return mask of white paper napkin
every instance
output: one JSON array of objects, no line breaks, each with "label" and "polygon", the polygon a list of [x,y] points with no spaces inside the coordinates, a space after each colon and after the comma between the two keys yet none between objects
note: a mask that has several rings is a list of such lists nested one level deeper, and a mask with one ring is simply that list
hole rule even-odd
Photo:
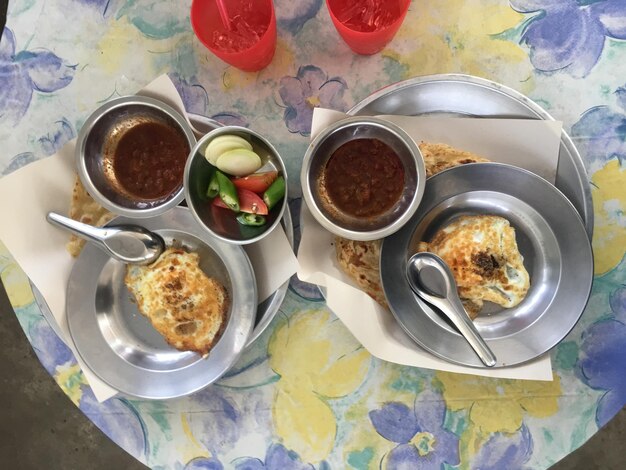
[{"label": "white paper napkin", "polygon": [[[97,399],[102,402],[118,392],[103,382],[83,362],[77,354],[68,329],[65,310],[66,288],[74,260],[65,249],[70,234],[48,224],[45,217],[50,210],[66,215],[69,211],[75,175],[74,155],[75,141],[71,141],[51,157],[33,163],[0,179],[0,217],[5,222],[0,225],[0,238],[14,258],[43,296],[64,334],[64,340],[73,351]],[[278,226],[272,233],[260,241],[246,248],[254,268],[257,279],[259,302],[265,299],[292,276],[297,271],[297,262],[282,227]],[[167,76],[160,76],[139,93],[155,97],[169,104],[185,115],[182,102],[173,84]]]},{"label": "white paper napkin", "polygon": [[[318,223],[304,206],[301,213],[302,237],[298,253],[298,278],[325,287],[328,305],[369,352],[380,359],[405,365],[492,377],[550,381],[553,377],[549,353],[525,365],[496,369],[481,369],[459,366],[437,358],[416,346],[397,323],[392,314],[381,307],[365,293],[342,271],[337,262],[333,242],[334,237]],[[480,119],[392,116],[378,116],[400,125],[418,144],[422,140],[430,142],[445,143],[461,149],[471,151],[497,162],[507,163],[525,168],[554,183],[557,168],[562,124],[554,121],[494,119]],[[314,111],[311,139],[331,123],[346,117],[344,113],[318,108]]]}]

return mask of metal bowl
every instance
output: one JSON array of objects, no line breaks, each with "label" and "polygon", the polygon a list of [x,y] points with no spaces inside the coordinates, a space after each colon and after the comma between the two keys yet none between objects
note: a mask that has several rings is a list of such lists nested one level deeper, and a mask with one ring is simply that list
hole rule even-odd
[{"label": "metal bowl", "polygon": [[[329,231],[345,238],[356,240],[373,240],[383,238],[396,232],[407,222],[416,211],[424,192],[426,176],[423,158],[418,147],[408,134],[399,127],[382,119],[367,117],[354,117],[339,121],[329,126],[314,139],[307,150],[302,164],[301,179],[303,195],[309,209],[318,222]],[[349,141],[363,138],[376,138],[391,147],[401,160],[405,171],[404,189],[398,202],[387,211],[377,217],[359,218],[345,214],[328,204],[321,193],[319,182],[325,167],[332,154],[341,146]]]},{"label": "metal bowl", "polygon": [[[185,168],[184,177],[184,195],[188,206],[197,222],[215,237],[230,243],[241,245],[254,243],[269,234],[279,223],[284,214],[287,203],[287,173],[282,159],[270,142],[257,132],[243,127],[235,126],[225,126],[216,129],[202,137],[192,149]],[[280,205],[271,209],[266,217],[266,223],[259,227],[249,227],[240,225],[236,220],[234,214],[224,209],[213,207],[210,200],[206,196],[206,192],[213,167],[205,159],[204,152],[210,141],[219,136],[227,134],[245,137],[252,145],[254,150],[261,158],[263,165],[257,172],[276,171],[285,178],[286,188],[286,193]]]},{"label": "metal bowl", "polygon": [[172,107],[156,99],[140,96],[128,96],[109,101],[100,107],[87,119],[78,135],[75,155],[78,174],[88,193],[101,205],[116,214],[138,218],[152,217],[163,213],[179,204],[184,197],[182,179],[179,187],[168,195],[158,199],[146,200],[135,198],[122,190],[111,169],[116,144],[126,131],[136,125],[146,122],[160,122],[177,129],[186,139],[191,149],[197,141],[191,128],[185,119]]}]

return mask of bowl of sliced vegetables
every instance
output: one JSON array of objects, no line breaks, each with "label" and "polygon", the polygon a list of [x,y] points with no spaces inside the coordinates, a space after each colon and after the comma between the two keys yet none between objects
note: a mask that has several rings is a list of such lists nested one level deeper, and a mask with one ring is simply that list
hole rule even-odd
[{"label": "bowl of sliced vegetables", "polygon": [[192,149],[184,170],[184,188],[187,204],[196,220],[209,232],[223,241],[241,245],[256,242],[272,231],[281,221],[287,202],[287,176],[283,161],[271,143],[255,131],[243,127],[233,126],[225,126],[214,130],[202,137]]}]

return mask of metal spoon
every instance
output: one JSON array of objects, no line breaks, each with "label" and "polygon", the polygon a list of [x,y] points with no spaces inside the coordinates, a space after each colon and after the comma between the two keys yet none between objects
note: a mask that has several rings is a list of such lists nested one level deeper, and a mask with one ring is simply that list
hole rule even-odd
[{"label": "metal spoon", "polygon": [[101,228],[91,226],[50,211],[47,215],[47,221],[54,225],[63,228],[88,241],[92,242],[109,254],[113,258],[128,264],[147,265],[157,260],[165,248],[165,243],[160,236],[140,226],[132,225],[120,225]]},{"label": "metal spoon", "polygon": [[[466,312],[458,295],[457,288],[452,272],[445,262],[438,256],[432,253],[421,252],[415,254],[409,259],[406,270],[407,279],[412,290],[420,297],[437,308],[450,319],[484,364],[488,367],[493,367],[496,363],[496,357],[479,333]],[[427,280],[425,274],[427,269],[431,273]]]}]

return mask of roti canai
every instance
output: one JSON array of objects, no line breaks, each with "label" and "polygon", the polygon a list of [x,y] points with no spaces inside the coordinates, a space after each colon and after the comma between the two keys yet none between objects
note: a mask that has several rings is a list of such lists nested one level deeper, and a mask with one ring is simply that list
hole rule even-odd
[{"label": "roti canai", "polygon": [[[114,214],[109,211],[96,202],[89,194],[81,183],[80,178],[76,174],[69,213],[69,217],[80,222],[90,225],[101,227],[113,219]],[[80,253],[85,244],[84,240],[72,234],[66,248],[73,257],[77,257]]]}]

